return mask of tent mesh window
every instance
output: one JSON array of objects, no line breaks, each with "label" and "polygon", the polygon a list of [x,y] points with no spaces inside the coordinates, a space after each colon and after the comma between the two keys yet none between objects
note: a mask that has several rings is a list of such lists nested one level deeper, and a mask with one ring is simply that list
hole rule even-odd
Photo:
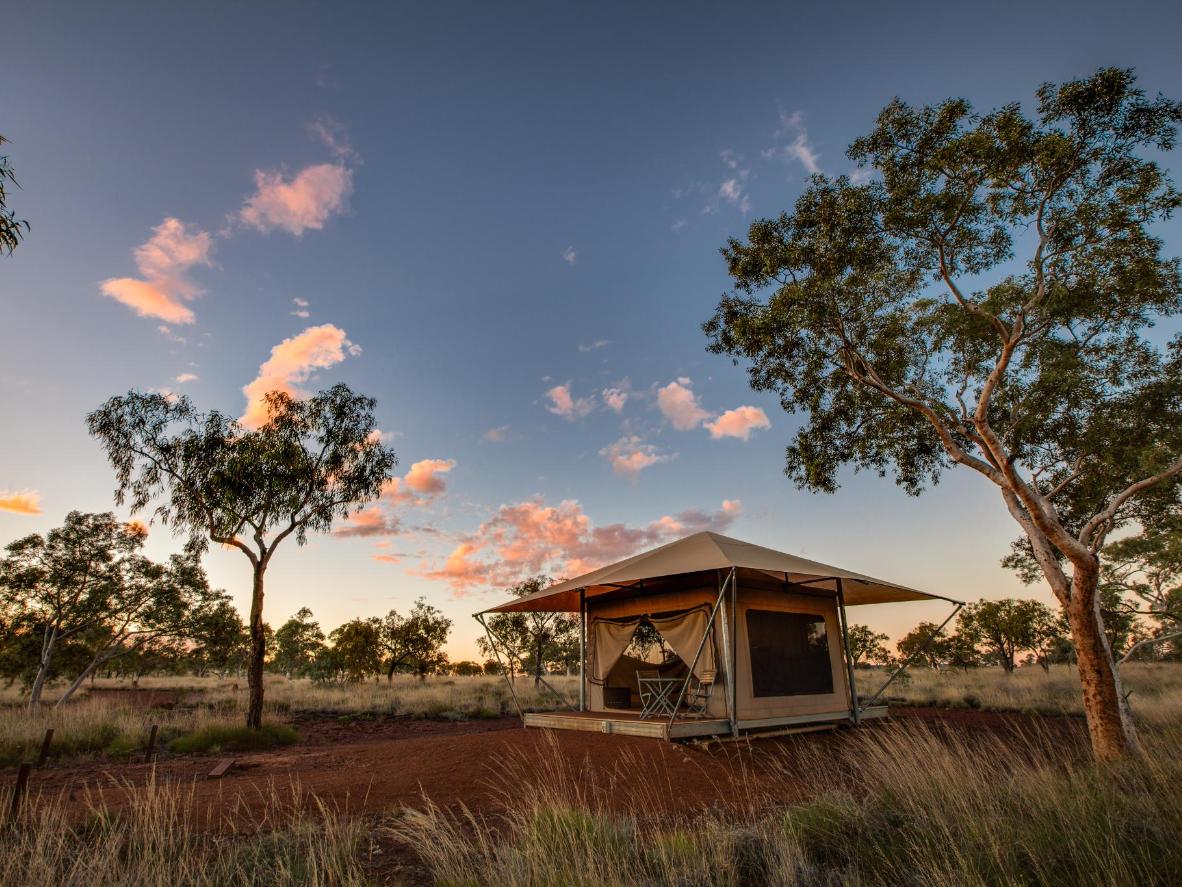
[{"label": "tent mesh window", "polygon": [[754,692],[754,697],[770,697],[815,694],[833,693],[833,678],[824,616],[820,615],[749,609],[746,614]]}]

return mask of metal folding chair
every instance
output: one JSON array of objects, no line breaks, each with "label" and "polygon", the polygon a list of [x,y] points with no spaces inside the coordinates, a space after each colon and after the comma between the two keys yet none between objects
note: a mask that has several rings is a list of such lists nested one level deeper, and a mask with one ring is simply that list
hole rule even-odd
[{"label": "metal folding chair", "polygon": [[688,685],[683,703],[687,712],[697,716],[705,716],[710,702],[716,677],[715,672],[711,671],[704,671],[700,677],[692,674],[687,677]]}]

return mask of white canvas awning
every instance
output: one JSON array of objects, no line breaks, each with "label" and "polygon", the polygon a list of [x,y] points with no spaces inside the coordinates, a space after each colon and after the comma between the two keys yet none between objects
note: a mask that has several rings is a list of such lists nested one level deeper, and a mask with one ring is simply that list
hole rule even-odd
[{"label": "white canvas awning", "polygon": [[783,576],[789,583],[807,583],[835,589],[835,580],[841,579],[846,606],[937,599],[957,603],[961,602],[939,595],[924,592],[884,580],[777,551],[710,532],[701,532],[530,594],[490,608],[483,612],[579,612],[579,590],[589,598],[635,586],[643,580],[721,569],[746,568]]}]

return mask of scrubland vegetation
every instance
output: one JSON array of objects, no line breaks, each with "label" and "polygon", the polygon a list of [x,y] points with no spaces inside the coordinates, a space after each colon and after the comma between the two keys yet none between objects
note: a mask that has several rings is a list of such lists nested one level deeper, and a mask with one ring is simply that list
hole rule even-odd
[{"label": "scrubland vegetation", "polygon": [[[999,668],[946,669],[938,671],[926,668],[913,669],[889,687],[885,695],[895,701],[912,705],[931,705],[1049,715],[1083,715],[1078,674],[1072,665],[1056,665],[1046,671],[1037,667],[1019,668],[1009,675]],[[1182,664],[1174,662],[1129,662],[1122,667],[1121,676],[1138,724],[1159,727],[1182,724]],[[862,692],[874,692],[885,679],[885,672],[858,670],[859,685]]]},{"label": "scrubland vegetation", "polygon": [[1177,730],[1148,734],[1146,759],[1103,768],[1071,755],[1052,734],[1034,728],[1021,742],[1021,754],[998,737],[951,740],[922,725],[899,725],[853,733],[835,756],[829,744],[795,765],[811,777],[813,800],[790,807],[768,794],[754,775],[745,797],[720,798],[720,807],[704,814],[656,822],[642,809],[612,814],[610,798],[587,793],[574,765],[552,760],[544,767],[519,765],[510,775],[529,788],[501,822],[431,808],[406,815],[392,832],[420,855],[439,884],[948,884],[1100,884],[1166,883],[1182,866],[1182,850],[1174,837],[1182,822],[1182,737]]},{"label": "scrubland vegetation", "polygon": [[[60,708],[47,707],[29,715],[16,686],[0,691],[0,764],[14,764],[34,757],[47,727],[55,729],[51,755],[61,757],[89,754],[121,759],[144,747],[150,723],[159,725],[158,746],[180,753],[223,748],[263,748],[292,741],[292,730],[283,720],[313,714],[350,718],[402,717],[453,720],[496,718],[517,713],[504,679],[498,676],[403,678],[351,684],[327,684],[269,676],[266,709],[269,719],[260,735],[241,724],[249,700],[246,685],[225,679],[180,676],[142,678],[135,682],[136,692],[146,698],[138,701],[108,690],[132,690],[132,680],[97,680],[91,689]],[[521,705],[530,710],[552,709],[564,704],[544,686],[536,687],[531,679],[517,679],[514,687]],[[568,701],[577,696],[577,679],[550,675],[547,682]],[[178,697],[164,706],[144,708],[153,689]],[[46,692],[46,700],[51,703],[61,688],[53,685]]]}]

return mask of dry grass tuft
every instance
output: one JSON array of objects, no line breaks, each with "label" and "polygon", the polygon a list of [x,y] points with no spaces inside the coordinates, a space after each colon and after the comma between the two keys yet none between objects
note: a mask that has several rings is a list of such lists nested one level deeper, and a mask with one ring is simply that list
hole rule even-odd
[{"label": "dry grass tuft", "polygon": [[180,884],[204,887],[233,884],[358,886],[371,883],[363,869],[372,848],[364,821],[327,806],[294,785],[282,790],[271,785],[252,810],[239,803],[202,810],[194,803],[193,787],[153,781],[136,790],[114,787],[131,801],[113,813],[101,793],[88,798],[89,814],[81,823],[60,798],[30,798],[17,822],[0,825],[0,884],[117,884],[132,887]]},{"label": "dry grass tuft", "polygon": [[[933,705],[1056,715],[1083,715],[1078,671],[1072,665],[1055,665],[1047,672],[1037,666],[1019,668],[1009,676],[999,668],[936,671],[925,668],[913,668],[907,672],[907,679],[893,683],[885,693],[892,701],[913,705]],[[1182,665],[1175,663],[1133,663],[1122,666],[1121,673],[1126,692],[1131,691],[1130,701],[1138,721],[1151,727],[1164,727],[1182,722]],[[872,694],[886,680],[886,672],[859,671],[859,693]]]},{"label": "dry grass tuft", "polygon": [[[1018,740],[957,738],[918,723],[867,729],[851,736],[836,753],[831,745],[814,745],[816,760],[783,759],[782,766],[813,774],[814,801],[790,806],[771,797],[720,798],[721,807],[693,816],[652,817],[642,804],[616,815],[592,797],[561,761],[534,762],[538,779],[512,802],[503,821],[492,822],[465,811],[447,812],[428,804],[423,811],[409,813],[391,830],[395,839],[416,852],[438,884],[719,885],[925,884],[944,885],[1168,883],[1182,867],[1182,848],[1174,838],[1182,824],[1182,732],[1153,733],[1145,760],[1102,769],[1065,753],[1053,736],[1040,730]],[[760,794],[759,780],[752,780],[745,792]]]}]

